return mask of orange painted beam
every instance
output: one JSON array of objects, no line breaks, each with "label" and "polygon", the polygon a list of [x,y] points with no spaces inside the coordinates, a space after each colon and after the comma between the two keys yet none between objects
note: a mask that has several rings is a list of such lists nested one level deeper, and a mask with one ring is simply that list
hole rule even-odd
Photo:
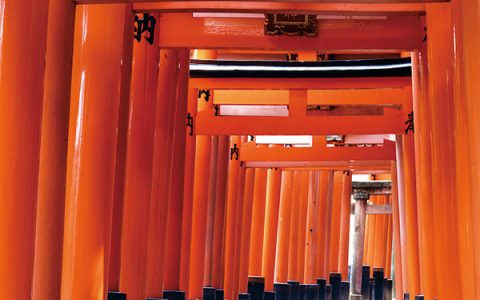
[{"label": "orange painted beam", "polygon": [[325,138],[321,137],[315,140],[312,147],[286,147],[270,148],[260,147],[254,142],[250,142],[243,144],[240,150],[241,159],[248,162],[277,161],[292,162],[295,161],[334,161],[357,160],[395,160],[395,143],[384,139],[384,146],[360,147],[327,147]]},{"label": "orange painted beam", "polygon": [[151,111],[155,111],[156,101],[156,88],[158,75],[159,51],[155,44],[151,46],[146,40],[139,43],[134,43],[133,51],[132,72],[129,106],[128,138],[126,155],[123,208],[124,212],[122,221],[121,255],[120,290],[126,293],[130,299],[146,299],[146,293],[148,258],[149,215],[153,174],[152,167],[154,156],[153,152],[154,142],[155,116]]},{"label": "orange painted beam", "polygon": [[339,243],[340,245],[338,257],[338,270],[342,273],[342,277],[345,281],[348,277],[348,262],[350,229],[351,207],[351,200],[352,174],[348,171],[344,171],[342,177],[342,190],[340,202],[341,202],[341,208],[340,231],[340,239]]},{"label": "orange painted beam", "polygon": [[362,77],[360,78],[255,78],[255,81],[248,78],[190,78],[189,85],[192,88],[199,88],[203,89],[207,88],[216,89],[279,89],[283,90],[288,89],[364,89],[398,88],[412,85],[411,77]]},{"label": "orange painted beam", "polygon": [[266,202],[265,223],[263,246],[262,275],[265,279],[265,291],[273,291],[275,260],[275,254],[277,239],[277,232],[280,198],[280,194],[282,171],[277,169],[268,169],[267,184]]},{"label": "orange painted beam", "polygon": [[74,16],[75,16],[73,2],[53,1],[49,2],[48,30],[45,59],[45,72],[43,112],[41,129],[40,162],[38,173],[38,191],[36,221],[35,254],[33,273],[32,298],[41,300],[56,299],[60,298],[65,204],[65,187],[68,140],[68,126],[70,95],[70,84],[64,84],[63,80],[71,77],[71,63],[73,48]]},{"label": "orange painted beam", "polygon": [[[399,51],[417,49],[423,39],[423,31],[418,17],[395,16],[384,19],[345,20],[325,19],[319,21],[318,37],[308,38],[291,36],[287,37],[283,36],[271,37],[264,34],[265,18],[208,18],[194,17],[188,13],[164,13],[159,21],[157,37],[162,48],[170,48],[227,49],[235,48],[240,49],[271,49],[328,51],[349,49],[350,50],[379,50],[394,49]],[[169,28],[176,28],[175,32]]]},{"label": "orange painted beam", "polygon": [[263,247],[264,231],[265,222],[266,202],[267,175],[268,171],[265,169],[257,168],[255,170],[255,178],[253,199],[252,218],[251,234],[249,256],[249,275],[257,276],[261,276],[262,272]]},{"label": "orange painted beam", "polygon": [[401,112],[389,108],[385,108],[384,115],[378,116],[307,116],[271,117],[243,116],[226,116],[216,117],[212,111],[200,112],[197,117],[197,134],[202,135],[247,135],[251,134],[256,135],[303,135],[307,134],[316,135],[341,134],[389,134],[400,133],[404,130],[403,125],[404,121],[401,118]]},{"label": "orange painted beam", "polygon": [[[35,2],[25,0],[12,2],[0,1],[0,87],[0,192],[0,209],[2,217],[0,219],[0,278],[2,285],[0,297],[4,299],[22,298],[27,299],[31,297],[33,277],[36,215],[37,201],[44,210],[44,194],[38,187],[42,126],[42,107],[51,100],[54,106],[55,99],[45,99],[44,94],[45,58],[47,45],[48,19],[48,2],[41,1]],[[51,91],[50,87],[51,83],[47,82],[47,91]],[[17,24],[18,20],[24,18],[25,22]],[[43,211],[39,217],[43,220]],[[38,228],[43,231],[48,228]],[[44,154],[41,158],[48,158]],[[67,7],[63,5],[60,9]],[[38,200],[38,196],[43,198]]]},{"label": "orange painted beam", "polygon": [[288,270],[288,258],[290,231],[290,223],[292,208],[292,199],[293,179],[294,171],[284,171],[282,174],[279,214],[278,221],[278,228],[276,249],[275,262],[275,282],[287,282]]},{"label": "orange painted beam", "polygon": [[[354,105],[365,104],[378,105],[395,104],[400,105],[404,103],[402,88],[381,88],[375,89],[312,89],[307,91],[307,104],[312,105],[341,105]],[[214,103],[221,105],[233,104],[252,105],[289,105],[289,90],[226,90],[214,90]]]},{"label": "orange painted beam", "polygon": [[277,168],[297,170],[332,170],[341,171],[349,168],[353,173],[364,174],[371,174],[388,172],[390,163],[390,161],[350,161],[328,162],[313,162],[309,161],[297,162],[291,162],[276,161],[272,162],[249,162],[245,163],[246,167],[265,168]]},{"label": "orange painted beam", "polygon": [[[178,271],[170,265],[171,261],[179,263],[176,249],[180,243],[180,235],[171,236],[171,227],[178,223],[181,227],[181,216],[178,212],[182,202],[173,203],[169,199],[169,186],[161,183],[172,181],[172,172],[171,167],[174,162],[173,144],[178,142],[174,139],[175,121],[175,102],[169,100],[176,96],[176,78],[178,62],[178,50],[161,50],[159,54],[160,63],[157,82],[155,116],[154,155],[152,167],[152,179],[151,200],[149,220],[148,258],[147,281],[146,293],[148,297],[162,297],[163,285],[165,278],[165,288],[178,288]],[[170,239],[168,246],[164,247],[168,235]],[[168,262],[163,256],[170,255]],[[181,135],[177,135],[175,139],[181,139]],[[170,271],[164,273],[164,268]]]},{"label": "orange painted beam", "polygon": [[[230,12],[242,12],[263,13],[268,10],[280,13],[290,13],[294,12],[301,13],[312,13],[319,14],[326,13],[339,14],[392,13],[421,13],[425,12],[425,4],[420,2],[416,3],[344,3],[311,2],[255,1],[247,1],[243,2],[235,1],[171,1],[159,2],[139,1],[134,3],[133,7],[135,11],[166,12]],[[87,2],[93,0],[78,0]]]},{"label": "orange painted beam", "polygon": [[76,9],[71,99],[67,172],[65,219],[65,233],[63,259],[61,299],[104,299],[107,291],[108,266],[114,186],[119,106],[129,95],[129,69],[132,43],[131,30],[134,21],[128,5],[90,6],[78,5]]}]

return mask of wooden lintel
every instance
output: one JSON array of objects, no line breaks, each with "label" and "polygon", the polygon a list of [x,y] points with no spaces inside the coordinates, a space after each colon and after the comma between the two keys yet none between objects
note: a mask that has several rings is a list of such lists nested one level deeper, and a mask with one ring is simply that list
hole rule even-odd
[{"label": "wooden lintel", "polygon": [[342,50],[348,49],[361,51],[368,50],[384,50],[411,51],[416,49],[420,46],[424,36],[423,26],[420,18],[415,16],[395,16],[386,18],[354,19],[349,18],[343,19],[326,19],[318,20],[318,36],[309,38],[298,36],[265,36],[264,31],[264,18],[209,18],[195,17],[187,13],[163,13],[159,21],[158,28],[158,44],[163,48],[217,49],[268,49],[329,51]]}]

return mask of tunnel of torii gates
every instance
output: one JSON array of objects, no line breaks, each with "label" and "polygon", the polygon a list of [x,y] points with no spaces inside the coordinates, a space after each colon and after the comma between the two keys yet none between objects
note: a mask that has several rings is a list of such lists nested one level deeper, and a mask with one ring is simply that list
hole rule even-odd
[{"label": "tunnel of torii gates", "polygon": [[106,0],[0,0],[0,299],[90,300],[103,299],[317,299],[404,299],[480,300],[480,83],[480,4],[479,0],[423,1],[408,0],[334,1],[166,1]]}]

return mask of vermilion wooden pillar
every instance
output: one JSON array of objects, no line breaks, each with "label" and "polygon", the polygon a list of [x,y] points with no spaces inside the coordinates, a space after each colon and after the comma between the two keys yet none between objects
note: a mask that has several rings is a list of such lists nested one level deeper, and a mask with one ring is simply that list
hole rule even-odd
[{"label": "vermilion wooden pillar", "polygon": [[[154,141],[155,121],[156,89],[158,73],[159,57],[158,44],[150,45],[145,39],[139,43],[135,42],[133,50],[132,73],[130,99],[127,151],[123,208],[124,210],[122,226],[120,287],[120,291],[125,292],[129,299],[144,299],[146,295],[148,256],[149,218],[152,181],[152,172]],[[161,230],[156,228],[152,230]]]},{"label": "vermilion wooden pillar", "polygon": [[224,267],[224,248],[225,242],[224,238],[225,230],[225,221],[227,198],[227,183],[229,159],[229,136],[219,136],[217,165],[216,178],[215,204],[214,223],[212,258],[212,270],[211,279],[212,277],[211,285],[217,288],[223,287]]},{"label": "vermilion wooden pillar", "polygon": [[[236,205],[235,228],[234,243],[235,241],[233,262],[232,283],[232,292],[233,294],[232,299],[238,298],[239,288],[240,263],[242,244],[241,245],[242,239],[241,240],[243,221],[245,194],[246,173],[246,169],[241,162],[240,169],[239,167],[238,181],[237,198]],[[242,143],[246,142],[247,136],[241,136],[241,141]]]},{"label": "vermilion wooden pillar", "polygon": [[275,264],[275,252],[277,240],[277,232],[279,209],[282,171],[277,169],[268,169],[267,182],[266,204],[265,221],[265,227],[263,245],[262,275],[265,277],[265,291],[273,291],[274,272]]},{"label": "vermilion wooden pillar", "polygon": [[[342,188],[343,176],[341,172],[335,172],[333,180],[333,191],[332,206],[331,219],[330,242],[330,247],[329,254],[330,252],[328,272],[340,272],[338,263],[339,259],[340,239],[340,231],[342,212],[341,213],[342,205]],[[346,279],[346,277],[342,279]]]},{"label": "vermilion wooden pillar", "polygon": [[296,257],[297,263],[298,281],[305,283],[305,261],[307,245],[306,246],[307,228],[307,224],[308,202],[309,198],[308,196],[310,175],[308,171],[300,171],[301,180],[300,185],[301,185],[299,194],[298,201],[300,201],[299,214],[299,220],[297,230],[298,230],[297,259]]},{"label": "vermilion wooden pillar", "polygon": [[240,237],[236,239],[240,241],[240,247],[236,247],[240,249],[239,266],[239,274],[238,293],[247,293],[249,260],[250,240],[251,235],[252,215],[253,199],[254,193],[255,173],[256,173],[254,168],[247,168],[245,177],[242,218],[242,222],[237,228],[240,232]]},{"label": "vermilion wooden pillar", "polygon": [[262,262],[263,242],[265,221],[266,199],[267,175],[268,169],[258,168],[255,171],[255,177],[252,213],[252,220],[251,235],[249,255],[249,275],[257,276],[261,276],[262,272]]},{"label": "vermilion wooden pillar", "polygon": [[33,1],[25,0],[10,2],[4,0],[0,2],[0,143],[0,212],[0,278],[2,285],[0,297],[4,299],[22,298],[27,299],[31,297],[34,260],[35,232],[35,215],[38,191],[38,177],[40,154],[40,143],[42,119],[42,109],[44,98],[45,57],[47,42],[48,1]]},{"label": "vermilion wooden pillar", "polygon": [[[334,181],[335,171],[328,171],[328,185],[327,189],[326,198],[327,206],[326,204],[325,225],[325,246],[323,259],[324,259],[324,272],[323,278],[327,278],[330,271],[329,268],[330,261],[330,257],[332,254],[330,247],[333,240],[332,237],[332,227],[333,213]],[[322,196],[322,194],[319,195]]]},{"label": "vermilion wooden pillar", "polygon": [[304,230],[299,230],[300,214],[300,209],[302,202],[301,196],[302,180],[301,171],[295,171],[293,175],[292,198],[292,206],[290,218],[290,229],[288,257],[288,270],[287,279],[290,280],[299,281],[298,270],[298,250],[299,238],[300,234],[304,234]]},{"label": "vermilion wooden pillar", "polygon": [[[172,284],[176,284],[178,289],[178,268],[175,263],[179,264],[178,247],[180,247],[180,238],[178,234],[174,236],[170,235],[168,244],[165,243],[167,234],[167,227],[176,225],[181,226],[181,201],[173,203],[169,199],[170,185],[166,185],[165,182],[171,182],[173,161],[173,144],[179,139],[186,140],[178,135],[174,141],[175,119],[175,106],[176,90],[179,59],[177,50],[160,50],[160,62],[156,93],[155,124],[154,144],[153,149],[152,179],[151,198],[149,218],[149,228],[147,274],[147,285],[146,292],[148,297],[162,297],[164,274],[165,276],[165,287],[170,289]],[[189,100],[189,105],[193,105],[196,111],[196,98]],[[173,260],[174,268],[168,267]],[[163,258],[169,254],[168,262]],[[170,271],[164,273],[164,268]]]},{"label": "vermilion wooden pillar", "polygon": [[[210,164],[212,145],[212,136],[200,135],[196,137],[195,158],[195,164],[193,170],[193,199],[191,229],[191,242],[190,249],[183,249],[190,252],[185,254],[190,256],[189,262],[190,266],[188,270],[188,297],[193,299],[202,297],[203,293],[205,262],[206,241],[207,233],[207,224],[209,200],[210,172]],[[198,105],[198,111],[205,111],[213,108],[213,98],[202,96]],[[198,59],[206,58],[211,59],[216,57],[216,51],[207,51],[195,50],[194,57]],[[190,197],[186,192],[185,196]],[[216,177],[212,176],[212,180]]]},{"label": "vermilion wooden pillar", "polygon": [[[405,211],[406,222],[408,269],[408,273],[409,281],[408,288],[410,295],[417,295],[421,293],[419,262],[418,230],[417,211],[417,196],[415,166],[414,135],[413,132],[408,131],[407,134],[400,136],[403,140],[403,160],[402,162],[404,170]],[[405,87],[403,91],[405,102],[404,108],[407,112],[409,111],[413,112],[412,93],[412,89],[409,87]],[[408,115],[406,114],[403,116],[408,120]]]},{"label": "vermilion wooden pillar", "polygon": [[[235,258],[235,243],[236,223],[238,200],[239,178],[240,160],[236,160],[234,155],[230,157],[228,172],[227,199],[225,229],[224,268],[224,294],[226,298],[234,299],[234,284],[235,272],[234,268]],[[235,144],[239,146],[241,140],[239,136],[232,136],[230,139],[230,148],[233,148]]]},{"label": "vermilion wooden pillar", "polygon": [[[467,145],[468,149],[461,147],[458,155],[463,155],[467,150],[469,155],[469,174],[471,190],[470,197],[465,198],[462,194],[459,206],[459,219],[464,221],[458,231],[469,232],[468,227],[469,223],[468,210],[471,214],[473,239],[472,239],[474,255],[475,279],[473,286],[475,286],[476,297],[480,297],[480,259],[478,259],[480,251],[480,202],[475,200],[480,198],[480,191],[476,186],[480,180],[480,125],[478,121],[480,116],[480,86],[477,79],[480,68],[480,60],[478,56],[480,49],[480,43],[478,39],[472,38],[480,31],[480,25],[478,21],[480,16],[480,3],[471,0],[459,1],[452,1],[454,12],[454,21],[456,45],[457,52],[455,56],[456,58],[457,70],[464,76],[459,76],[460,84],[460,88],[464,88],[463,99],[455,99],[455,103],[458,108],[463,107],[463,112],[468,119],[468,129],[469,136]],[[468,234],[465,234],[464,242],[461,242],[465,252],[462,265],[472,265],[472,261],[469,258],[470,245],[466,244],[469,240]],[[463,287],[467,287],[470,282],[462,282]],[[465,176],[457,176],[458,180],[465,179]],[[463,118],[465,115],[459,114],[457,120]],[[470,273],[467,268],[465,273],[468,277]],[[463,127],[462,130],[466,131],[467,128]],[[462,121],[461,126],[466,125]],[[469,199],[472,202],[468,204]]]},{"label": "vermilion wooden pillar", "polygon": [[282,176],[280,202],[278,224],[278,228],[275,263],[275,282],[286,282],[288,273],[288,255],[290,231],[290,221],[292,206],[293,171],[283,171]]},{"label": "vermilion wooden pillar", "polygon": [[405,170],[404,163],[403,140],[402,135],[397,134],[396,137],[396,171],[397,173],[395,178],[392,173],[392,186],[395,185],[397,203],[395,204],[398,209],[398,217],[400,228],[399,234],[400,240],[400,252],[402,256],[401,262],[402,264],[402,284],[403,292],[408,292],[410,289],[410,285],[412,277],[408,274],[409,270],[408,265],[409,261],[408,260],[407,225],[405,198]]},{"label": "vermilion wooden pillar", "polygon": [[107,283],[113,196],[119,103],[127,96],[130,74],[123,73],[130,68],[131,55],[133,16],[130,5],[77,5],[76,12],[70,117],[66,191],[65,228],[61,299],[104,299],[106,295]]},{"label": "vermilion wooden pillar", "polygon": [[[375,250],[373,254],[373,258],[372,262],[371,267],[379,267],[385,269],[386,257],[386,249],[388,230],[387,216],[382,214],[377,214],[379,215],[375,215],[376,220],[375,225]],[[382,195],[376,197],[376,204],[383,205],[387,204],[387,196]]]},{"label": "vermilion wooden pillar", "polygon": [[[195,166],[195,161],[196,137],[190,134],[190,127],[187,130],[187,140],[185,146],[185,168],[183,172],[183,188],[182,223],[182,242],[180,250],[180,290],[184,291],[188,291],[190,268],[190,255],[191,249],[193,205],[194,176]],[[193,117],[196,117],[197,104],[192,94],[197,94],[195,89],[187,89],[188,84],[190,60],[190,51],[186,49],[182,49],[183,52],[180,56],[180,61],[179,80],[177,86],[177,97],[182,98],[180,95],[188,92],[188,103],[187,112],[193,111]],[[180,189],[182,187],[177,187],[176,190]],[[181,120],[180,116],[177,120]]]},{"label": "vermilion wooden pillar", "polygon": [[[392,252],[392,223],[392,217],[391,215],[387,215],[387,236],[386,245],[385,266],[385,277],[387,278],[391,278],[391,272]],[[391,197],[388,197],[388,203],[391,204]]]},{"label": "vermilion wooden pillar", "polygon": [[434,247],[433,201],[432,192],[432,180],[430,136],[431,130],[429,111],[427,56],[426,53],[426,44],[424,44],[419,52],[412,53],[412,82],[414,109],[415,139],[415,147],[417,191],[417,207],[418,217],[420,277],[422,288],[422,292],[428,300],[436,297],[437,293],[435,264]]},{"label": "vermilion wooden pillar", "polygon": [[396,279],[395,287],[396,299],[402,299],[404,290],[403,285],[403,280],[404,282],[402,267],[403,266],[402,261],[403,258],[401,252],[402,252],[400,231],[400,215],[398,202],[397,169],[397,164],[394,160],[391,163],[392,188],[391,201],[392,208],[393,240],[395,268],[395,281]]},{"label": "vermilion wooden pillar", "polygon": [[455,126],[454,119],[454,93],[453,88],[454,70],[452,62],[454,53],[452,40],[453,34],[451,14],[449,3],[427,5],[428,51],[429,91],[429,107],[432,128],[431,141],[432,169],[432,192],[435,203],[433,207],[435,235],[435,254],[438,285],[438,298],[445,299],[463,298],[467,295],[462,295],[461,280],[452,281],[451,278],[462,278],[459,266],[460,261],[457,211],[456,199],[455,160],[455,144],[454,131],[450,129]]},{"label": "vermilion wooden pillar", "polygon": [[45,77],[43,97],[44,98],[41,131],[40,162],[38,184],[35,248],[35,256],[32,291],[32,297],[41,300],[60,299],[63,240],[65,198],[65,183],[68,141],[68,126],[70,95],[70,84],[65,84],[65,79],[71,78],[71,61],[73,53],[74,11],[74,2],[68,2],[49,0],[47,46],[45,60]]},{"label": "vermilion wooden pillar", "polygon": [[320,244],[318,230],[319,232],[319,214],[317,213],[319,210],[319,189],[320,171],[311,171],[309,174],[309,184],[308,197],[307,216],[306,239],[305,259],[304,276],[304,283],[315,283],[317,276],[317,269],[318,253],[323,253],[318,250],[320,249],[319,244]]},{"label": "vermilion wooden pillar", "polygon": [[215,220],[216,196],[217,174],[217,164],[218,152],[219,136],[212,136],[211,143],[211,150],[209,172],[211,178],[208,185],[208,194],[207,217],[206,231],[205,254],[204,282],[204,286],[212,286],[212,262],[214,258],[212,254],[214,247]]},{"label": "vermilion wooden pillar", "polygon": [[[480,28],[479,18],[480,13],[478,1],[452,1],[455,50],[455,106],[456,132],[455,136],[457,145],[456,152],[456,164],[458,203],[458,211],[460,246],[461,251],[462,289],[466,298],[480,295],[480,259],[478,259],[480,252],[479,234],[480,230],[480,216],[479,212],[480,206],[475,199],[480,199],[480,192],[476,186],[480,179],[480,127],[478,123],[479,99],[479,89],[478,84],[475,80],[480,69],[480,61],[478,57],[480,46],[478,39],[472,38]],[[457,143],[468,139],[468,143]],[[470,178],[469,182],[465,182],[466,177]]]},{"label": "vermilion wooden pillar", "polygon": [[348,264],[349,242],[350,228],[351,206],[352,175],[351,175],[350,171],[344,171],[342,177],[342,183],[341,206],[340,235],[338,261],[338,268],[342,275],[342,280],[347,280],[348,276]]}]

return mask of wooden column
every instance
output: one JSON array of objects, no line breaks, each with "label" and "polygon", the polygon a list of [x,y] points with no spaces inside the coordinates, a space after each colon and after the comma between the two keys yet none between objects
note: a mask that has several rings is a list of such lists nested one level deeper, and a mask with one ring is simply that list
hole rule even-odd
[{"label": "wooden column", "polygon": [[453,25],[455,32],[454,36],[455,80],[454,84],[455,110],[455,142],[458,146],[456,148],[456,170],[458,229],[460,257],[460,267],[462,279],[462,293],[465,298],[474,298],[480,296],[480,260],[478,256],[480,252],[479,236],[480,224],[478,210],[480,206],[474,199],[479,199],[480,195],[477,186],[479,177],[480,156],[478,152],[480,148],[480,128],[478,124],[478,84],[473,79],[478,73],[480,62],[477,55],[473,55],[480,47],[478,40],[473,38],[480,27],[478,20],[480,14],[478,1],[451,1]]},{"label": "wooden column", "polygon": [[[339,265],[340,235],[340,231],[342,212],[342,190],[343,174],[340,172],[335,172],[333,180],[333,191],[332,206],[331,219],[330,242],[330,247],[329,254],[330,252],[328,272],[340,272]],[[346,279],[347,277],[342,278]]]},{"label": "wooden column", "polygon": [[352,270],[350,282],[350,290],[351,294],[361,294],[362,269],[365,233],[366,208],[368,197],[368,195],[364,194],[354,194],[355,206],[355,214],[354,233],[353,240],[355,252],[354,251],[352,266]]},{"label": "wooden column", "polygon": [[130,99],[127,151],[123,208],[124,210],[122,226],[120,287],[120,291],[125,292],[129,299],[144,299],[146,296],[148,244],[149,230],[149,216],[152,182],[152,171],[155,121],[156,87],[158,74],[159,56],[158,44],[150,45],[145,39],[139,43],[135,41],[133,50],[132,73]]},{"label": "wooden column", "polygon": [[344,171],[342,177],[342,183],[341,206],[341,212],[340,235],[340,239],[339,243],[340,245],[338,259],[339,272],[341,272],[343,280],[346,280],[348,277],[348,262],[350,230],[351,201],[352,180],[352,176],[350,171]]},{"label": "wooden column", "polygon": [[460,261],[457,213],[456,201],[451,200],[456,198],[455,182],[455,142],[454,131],[450,129],[455,126],[453,113],[455,108],[453,87],[454,71],[452,62],[454,58],[454,51],[452,42],[453,33],[450,4],[445,3],[427,5],[428,51],[429,91],[429,107],[432,128],[431,139],[432,171],[432,194],[435,201],[433,207],[435,235],[435,253],[438,288],[438,298],[445,299],[463,298],[466,296],[461,294],[461,280],[451,280],[451,278],[461,278],[459,265]]},{"label": "wooden column", "polygon": [[[4,299],[13,299],[18,298],[27,299],[31,297],[33,276],[37,196],[42,196],[38,191],[40,155],[41,147],[40,143],[44,97],[45,58],[47,42],[48,1],[35,1],[25,0],[10,2],[3,0],[0,3],[0,146],[0,209],[1,213],[0,224],[0,278],[2,285],[0,297]],[[44,201],[38,200],[41,206]]]},{"label": "wooden column", "polygon": [[[244,204],[245,197],[246,177],[246,169],[241,162],[239,170],[238,180],[237,199],[236,203],[235,232],[234,243],[235,241],[234,252],[233,264],[232,281],[232,290],[233,294],[232,299],[235,299],[239,297],[239,295],[240,262],[242,245],[242,238],[241,240],[243,222]],[[246,142],[246,136],[241,136],[241,143]]]},{"label": "wooden column", "polygon": [[226,220],[225,220],[227,201],[227,185],[229,154],[230,149],[229,146],[229,137],[225,136],[219,136],[217,163],[216,179],[215,202],[213,247],[212,252],[212,274],[211,276],[212,280],[211,285],[217,288],[223,287],[224,269],[224,248],[225,242],[224,237]]},{"label": "wooden column", "polygon": [[290,231],[290,222],[292,203],[293,173],[293,171],[283,171],[282,176],[280,202],[277,239],[275,265],[275,282],[287,282],[288,268],[288,255]]},{"label": "wooden column", "polygon": [[[229,160],[227,194],[227,199],[225,233],[225,244],[224,257],[225,261],[224,278],[224,293],[226,298],[233,299],[234,287],[233,287],[235,275],[234,265],[235,259],[235,243],[236,223],[237,209],[239,182],[239,177],[240,161],[235,159],[235,155],[232,155],[230,161]],[[230,148],[233,148],[235,144],[239,147],[241,138],[238,136],[232,136],[230,139]]]},{"label": "wooden column", "polygon": [[133,26],[133,16],[130,5],[77,5],[76,12],[70,117],[66,193],[65,224],[61,299],[104,299],[106,295],[114,183],[119,104],[128,96],[129,88],[131,49],[132,45],[131,30]]},{"label": "wooden column", "polygon": [[428,300],[435,298],[437,294],[435,256],[431,253],[435,253],[434,244],[433,204],[432,189],[431,148],[431,138],[430,140],[431,129],[429,113],[428,78],[426,44],[423,44],[420,52],[415,52],[412,56],[412,82],[414,110],[415,138],[416,177],[417,191],[417,208],[418,218],[420,277],[422,288],[422,292]]},{"label": "wooden column", "polygon": [[393,237],[394,256],[395,266],[395,293],[397,299],[402,299],[404,293],[403,280],[404,282],[402,267],[403,266],[402,261],[401,233],[400,216],[398,200],[397,172],[397,163],[394,161],[391,162],[392,190],[391,201],[392,207]]},{"label": "wooden column", "polygon": [[245,188],[244,193],[242,221],[239,227],[240,233],[240,247],[237,247],[240,249],[239,268],[239,278],[238,289],[239,293],[247,293],[248,277],[249,273],[248,272],[249,265],[248,262],[249,258],[250,244],[252,221],[252,213],[254,190],[255,177],[255,173],[256,173],[254,168],[247,168],[245,178]]},{"label": "wooden column", "polygon": [[[193,170],[193,200],[191,230],[191,240],[190,251],[185,255],[190,255],[188,275],[189,280],[188,285],[188,298],[198,299],[202,298],[204,281],[207,228],[209,200],[209,196],[210,178],[215,179],[215,176],[210,176],[212,143],[212,136],[199,135],[196,137],[195,158],[195,162]],[[213,110],[213,101],[212,97],[201,96],[198,106],[198,112]],[[212,59],[216,57],[216,51],[207,51],[195,50],[194,57],[198,59]]]},{"label": "wooden column", "polygon": [[328,171],[326,179],[327,181],[327,188],[326,193],[320,194],[321,197],[326,197],[325,202],[326,200],[325,213],[325,226],[324,231],[325,229],[324,238],[325,242],[323,260],[323,273],[321,273],[321,277],[328,278],[329,272],[329,265],[331,252],[330,251],[330,245],[332,241],[331,239],[332,217],[333,204],[334,180],[334,171]]},{"label": "wooden column", "polygon": [[299,195],[300,206],[299,211],[299,220],[297,230],[298,230],[297,259],[297,263],[298,281],[305,283],[305,261],[307,245],[306,242],[306,238],[309,233],[307,226],[308,201],[309,199],[308,193],[309,189],[310,172],[306,171],[300,171],[301,181],[301,187]]},{"label": "wooden column", "polygon": [[[388,222],[387,231],[386,251],[385,260],[385,271],[384,273],[386,278],[391,278],[391,272],[392,252],[392,236],[393,238],[392,231],[392,226],[393,228],[392,220],[392,216],[388,214],[387,219],[387,224]],[[389,195],[388,200],[388,202],[391,206],[391,198]]]},{"label": "wooden column", "polygon": [[[373,270],[373,268],[381,268],[385,269],[386,255],[387,231],[388,230],[387,215],[381,214],[373,216],[376,218],[375,229],[375,238],[374,236],[375,244],[375,250],[373,254],[373,258],[371,266]],[[383,205],[387,204],[387,196],[383,195],[376,196],[377,202],[374,204]]]},{"label": "wooden column", "polygon": [[319,189],[320,171],[311,171],[309,174],[309,185],[308,196],[307,217],[306,240],[304,277],[304,282],[307,284],[311,284],[316,283],[317,273],[317,265],[319,249],[319,236],[318,232],[319,224],[319,216],[318,212],[319,202]]},{"label": "wooden column", "polygon": [[298,250],[299,238],[300,234],[304,234],[304,230],[299,230],[300,214],[300,208],[302,203],[301,194],[302,184],[302,180],[301,171],[295,171],[293,175],[292,198],[292,206],[290,220],[290,234],[289,239],[288,262],[288,269],[287,280],[299,281],[298,270]]},{"label": "wooden column", "polygon": [[43,108],[41,130],[40,161],[39,169],[35,246],[35,255],[32,292],[32,297],[41,300],[60,299],[63,243],[63,236],[65,204],[65,183],[68,141],[68,126],[70,95],[70,83],[66,84],[67,79],[71,78],[71,64],[73,49],[74,20],[75,16],[73,3],[56,0],[49,0],[48,5],[48,30],[45,61],[45,78],[43,96]]},{"label": "wooden column", "polygon": [[[165,280],[165,289],[178,288],[178,267],[166,268],[172,263],[179,262],[178,249],[180,245],[180,235],[172,236],[166,228],[177,225],[181,227],[181,216],[178,206],[181,212],[181,203],[172,203],[169,199],[170,186],[163,183],[172,181],[172,168],[174,161],[174,144],[178,145],[178,140],[186,140],[180,135],[175,136],[175,115],[176,101],[172,101],[176,96],[177,78],[179,59],[177,50],[161,50],[159,70],[156,93],[154,148],[153,158],[151,198],[149,218],[148,259],[147,268],[147,284],[146,293],[148,297],[161,297]],[[189,106],[193,104],[196,110],[196,98],[189,100]],[[166,244],[167,234],[170,234],[168,244]],[[168,261],[163,258],[170,254]],[[168,273],[163,270],[168,269]]]},{"label": "wooden column", "polygon": [[277,169],[268,169],[267,182],[266,205],[265,221],[265,225],[263,245],[262,275],[265,279],[265,291],[273,291],[274,272],[275,264],[275,252],[277,240],[277,232],[280,197],[280,192],[282,172]]},{"label": "wooden column", "polygon": [[262,258],[265,220],[266,202],[267,174],[269,170],[258,167],[255,171],[255,177],[252,213],[252,220],[251,235],[249,255],[249,275],[257,276],[261,276],[262,272]]}]

